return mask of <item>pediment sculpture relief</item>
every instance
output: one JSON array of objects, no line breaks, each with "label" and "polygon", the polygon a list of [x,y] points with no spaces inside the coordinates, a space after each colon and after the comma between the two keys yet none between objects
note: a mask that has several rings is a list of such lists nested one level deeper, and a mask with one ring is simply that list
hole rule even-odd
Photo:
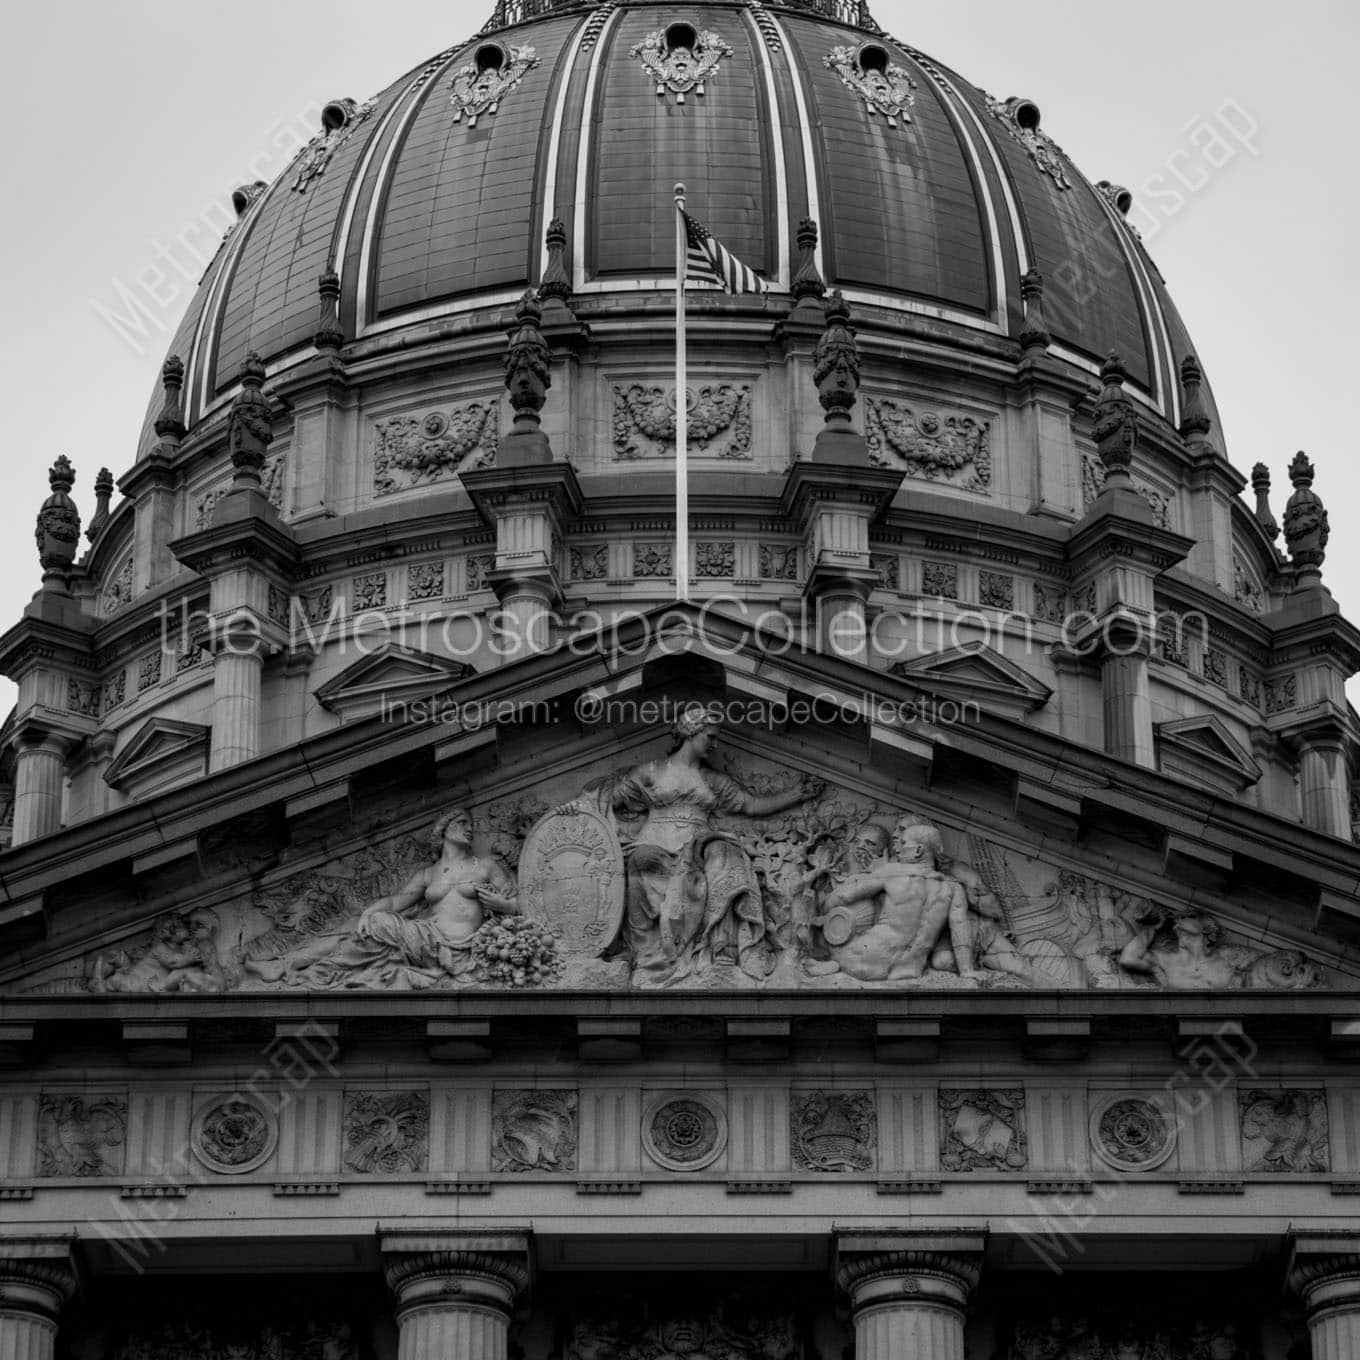
[{"label": "pediment sculpture relief", "polygon": [[533,792],[447,811],[427,833],[382,838],[322,867],[271,877],[244,895],[160,914],[139,939],[118,942],[19,984],[20,992],[184,992],[569,988],[839,989],[896,988],[1295,990],[1327,985],[1325,968],[1301,952],[1233,937],[1228,922],[1197,906],[1174,907],[991,841],[983,828],[958,834],[912,812],[792,771],[763,756],[722,760],[714,714],[697,703],[680,710],[665,754],[588,780],[568,774]]}]

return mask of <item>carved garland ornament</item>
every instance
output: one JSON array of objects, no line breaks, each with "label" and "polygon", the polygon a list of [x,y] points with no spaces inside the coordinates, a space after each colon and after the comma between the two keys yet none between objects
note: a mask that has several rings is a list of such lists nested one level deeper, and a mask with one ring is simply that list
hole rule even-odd
[{"label": "carved garland ornament", "polygon": [[1092,1109],[1089,1121],[1090,1143],[1099,1157],[1116,1170],[1128,1172],[1148,1172],[1166,1162],[1176,1148],[1177,1124],[1154,1102],[1143,1097],[1120,1093],[1103,1098]]},{"label": "carved garland ornament", "polygon": [[261,1102],[245,1094],[236,1094],[206,1106],[195,1116],[191,1132],[191,1143],[196,1155],[210,1170],[227,1175],[244,1174],[261,1166],[273,1152],[278,1140],[278,1127],[271,1114]]},{"label": "carved garland ornament", "polygon": [[643,1114],[641,1134],[644,1149],[654,1162],[666,1169],[681,1172],[696,1171],[712,1164],[726,1149],[728,1134],[726,1113],[717,1099],[698,1092],[660,1094],[649,1102]]},{"label": "carved garland ornament", "polygon": [[374,112],[375,103],[370,101],[360,105],[350,98],[333,101],[324,108],[322,118],[322,131],[299,153],[298,170],[291,185],[292,192],[305,192],[313,180],[324,174],[332,158],[354,133]]},{"label": "carved garland ornament", "polygon": [[[613,387],[615,459],[623,460],[673,457],[676,433],[676,389],[636,385]],[[751,455],[751,389],[749,385],[720,384],[687,390],[687,434],[689,446],[726,459],[750,459]]]},{"label": "carved garland ornament", "polygon": [[474,61],[463,67],[450,81],[450,103],[454,110],[452,122],[459,123],[465,119],[469,128],[475,127],[478,119],[484,114],[493,115],[497,112],[500,101],[517,86],[525,74],[540,63],[533,46],[512,46],[507,53],[496,44],[489,44],[477,51]]},{"label": "carved garland ornament", "polygon": [[688,92],[704,97],[706,81],[718,73],[721,61],[732,56],[732,48],[718,33],[708,30],[697,31],[681,23],[666,29],[658,29],[631,49],[630,55],[639,61],[648,77],[656,82],[656,95],[663,98],[668,91],[676,95],[676,104],[685,104]]},{"label": "carved garland ornament", "polygon": [[[889,61],[881,48],[857,48],[849,46],[836,46],[824,59],[824,65],[838,74],[844,85],[863,101],[867,115],[882,114],[889,128],[896,128],[898,118],[905,125],[912,121],[909,111],[915,104],[917,84],[905,68]],[[870,53],[882,55],[881,63],[877,65],[871,60]]]},{"label": "carved garland ornament", "polygon": [[491,400],[472,402],[445,412],[431,412],[421,417],[402,416],[375,423],[374,495],[382,496],[447,479],[459,471],[495,462],[499,432],[499,403]]},{"label": "carved garland ornament", "polygon": [[866,403],[865,431],[871,464],[884,467],[903,467],[912,478],[945,482],[969,491],[990,493],[992,470],[988,422],[961,415],[916,414],[912,408],[892,400],[869,398]]}]

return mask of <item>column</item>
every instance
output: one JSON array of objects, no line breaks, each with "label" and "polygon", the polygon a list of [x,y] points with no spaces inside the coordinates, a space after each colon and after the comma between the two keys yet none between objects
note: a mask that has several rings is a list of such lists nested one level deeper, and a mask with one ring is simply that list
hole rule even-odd
[{"label": "column", "polygon": [[239,648],[224,638],[214,659],[214,688],[211,724],[210,771],[214,772],[256,758],[260,753],[260,715],[263,657],[258,638],[252,649]]},{"label": "column", "polygon": [[58,831],[61,827],[66,756],[71,744],[64,735],[37,728],[19,734],[15,762],[15,801],[12,845],[17,846]]},{"label": "column", "polygon": [[1115,636],[1112,640],[1112,650],[1106,651],[1101,659],[1101,670],[1105,744],[1107,753],[1117,758],[1150,768],[1156,764],[1146,643],[1140,638],[1124,641]]},{"label": "column", "polygon": [[0,1243],[0,1360],[52,1360],[57,1332],[57,1314],[75,1290],[75,1279],[70,1263],[67,1243],[17,1243]]},{"label": "column", "polygon": [[1302,817],[1305,825],[1324,833],[1347,840],[1351,839],[1348,781],[1342,733],[1338,732],[1326,734],[1309,734],[1301,739],[1299,749],[1299,771]]},{"label": "column", "polygon": [[968,1300],[980,1277],[983,1240],[981,1234],[959,1233],[905,1237],[879,1234],[842,1238],[837,1249],[837,1283],[849,1298],[855,1330],[855,1358],[863,1360],[965,1360],[964,1325]]},{"label": "column", "polygon": [[1297,1249],[1290,1275],[1290,1285],[1301,1297],[1307,1312],[1313,1360],[1351,1360],[1360,1355],[1360,1254],[1315,1255]]},{"label": "column", "polygon": [[399,1234],[383,1238],[387,1282],[395,1299],[395,1316],[399,1327],[398,1360],[507,1360],[509,1320],[512,1308],[529,1283],[527,1238],[515,1235]]}]

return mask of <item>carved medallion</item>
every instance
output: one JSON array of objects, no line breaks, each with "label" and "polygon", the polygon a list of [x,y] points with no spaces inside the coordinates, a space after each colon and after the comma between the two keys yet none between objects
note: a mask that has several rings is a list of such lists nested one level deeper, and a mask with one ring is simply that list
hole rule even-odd
[{"label": "carved medallion", "polygon": [[40,1101],[38,1124],[38,1175],[45,1177],[98,1177],[119,1175],[123,1169],[128,1111],[126,1095],[94,1096],[71,1096],[43,1094]]},{"label": "carved medallion", "polygon": [[502,99],[517,86],[525,74],[540,63],[533,46],[513,46],[507,51],[498,44],[489,43],[478,49],[473,62],[463,67],[450,81],[450,103],[454,109],[453,122],[458,123],[466,119],[469,128],[474,127],[482,114],[495,115]]},{"label": "carved medallion", "polygon": [[867,1170],[873,1165],[876,1143],[876,1114],[871,1091],[818,1091],[794,1099],[791,1109],[791,1143],[795,1165],[806,1170],[841,1173]]},{"label": "carved medallion", "polygon": [[676,95],[676,104],[684,104],[690,92],[702,97],[705,93],[705,83],[718,72],[721,61],[732,56],[732,48],[718,33],[708,30],[698,31],[685,24],[673,24],[669,28],[657,30],[631,49],[630,55],[640,62],[646,74],[656,82],[656,95],[663,98],[668,91]]},{"label": "carved medallion", "polygon": [[[675,389],[636,384],[613,387],[615,460],[630,460],[674,457],[677,419]],[[719,458],[741,460],[751,458],[751,389],[749,385],[718,384],[687,390],[687,439],[689,447]]]},{"label": "carved medallion", "polygon": [[346,1092],[344,1112],[344,1164],[347,1170],[362,1174],[392,1174],[425,1172],[428,1159],[429,1102],[426,1094],[418,1091],[396,1092]]},{"label": "carved medallion", "polygon": [[623,853],[612,826],[593,808],[580,807],[569,813],[551,812],[529,831],[520,857],[518,876],[522,909],[528,917],[558,932],[566,955],[599,956],[613,941],[623,921],[625,886]]},{"label": "carved medallion", "polygon": [[943,1168],[952,1171],[992,1170],[1017,1171],[1027,1166],[1027,1138],[1024,1123],[1024,1090],[974,1089],[970,1090],[940,1090],[939,1095],[940,1125],[940,1160]]},{"label": "carved medallion", "polygon": [[1239,1091],[1243,1161],[1243,1169],[1250,1173],[1323,1173],[1329,1169],[1329,1147],[1326,1096],[1322,1090],[1295,1090],[1273,1091]]},{"label": "carved medallion", "polygon": [[431,411],[420,417],[402,416],[376,422],[373,483],[375,496],[382,496],[447,479],[460,470],[493,464],[497,450],[499,429],[499,404],[496,400],[475,401],[443,411]]},{"label": "carved medallion", "polygon": [[989,422],[958,414],[944,416],[929,412],[918,413],[912,408],[895,400],[870,398],[866,402],[865,435],[871,464],[884,467],[905,467],[909,477],[942,482],[970,491],[990,493],[992,471]]},{"label": "carved medallion", "polygon": [[1143,1097],[1121,1093],[1104,1097],[1095,1104],[1090,1114],[1089,1127],[1091,1145],[1100,1158],[1116,1170],[1131,1172],[1151,1171],[1166,1161],[1175,1149],[1177,1133],[1175,1122],[1156,1103]]},{"label": "carved medallion", "polygon": [[722,1106],[715,1098],[697,1092],[672,1092],[661,1094],[650,1100],[644,1110],[641,1130],[643,1147],[653,1160],[665,1169],[682,1172],[699,1170],[713,1163],[726,1149],[728,1134],[727,1118]]},{"label": "carved medallion", "polygon": [[519,1173],[534,1171],[570,1171],[576,1168],[578,1094],[572,1090],[496,1091],[493,1100],[492,1135],[492,1164],[495,1171]]},{"label": "carved medallion", "polygon": [[195,1117],[191,1131],[191,1143],[196,1155],[209,1169],[222,1174],[244,1174],[261,1166],[272,1154],[277,1143],[278,1129],[273,1117],[260,1102],[245,1094],[236,1094],[204,1106]]},{"label": "carved medallion", "polygon": [[838,74],[844,85],[863,101],[867,115],[882,114],[889,128],[896,128],[899,118],[904,125],[912,121],[909,111],[915,104],[917,84],[905,68],[888,60],[886,52],[882,48],[867,45],[862,48],[836,46],[824,59],[824,65]]}]

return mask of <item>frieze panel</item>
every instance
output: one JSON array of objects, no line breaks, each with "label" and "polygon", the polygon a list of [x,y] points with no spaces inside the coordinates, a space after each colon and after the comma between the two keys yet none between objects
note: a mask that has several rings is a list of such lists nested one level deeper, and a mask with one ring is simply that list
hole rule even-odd
[{"label": "frieze panel", "polygon": [[[725,383],[687,389],[687,443],[690,451],[728,460],[746,460],[752,457],[751,385]],[[675,387],[633,385],[612,387],[614,460],[672,459],[675,453],[676,421]]]},{"label": "frieze panel", "polygon": [[700,1091],[664,1093],[651,1099],[644,1110],[641,1133],[643,1147],[651,1159],[667,1170],[689,1172],[701,1170],[716,1161],[726,1149],[728,1134],[727,1113],[719,1100]]},{"label": "frieze panel", "polygon": [[923,566],[922,593],[928,597],[955,600],[959,599],[958,568],[954,563],[925,562]]},{"label": "frieze panel", "polygon": [[603,580],[607,578],[609,552],[607,544],[573,546],[569,547],[569,579],[587,581]]},{"label": "frieze panel", "polygon": [[128,1102],[126,1095],[62,1095],[43,1093],[39,1105],[37,1143],[37,1174],[42,1177],[107,1177],[120,1175],[123,1170],[127,1132]]},{"label": "frieze panel", "polygon": [[730,541],[726,542],[709,542],[701,541],[696,544],[696,576],[700,578],[716,578],[733,577],[735,570],[735,543]]},{"label": "frieze panel", "polygon": [[1263,613],[1266,608],[1265,592],[1243,560],[1235,556],[1233,565],[1234,579],[1234,598],[1236,602],[1254,613]]},{"label": "frieze panel", "polygon": [[761,543],[759,547],[759,573],[761,578],[769,580],[798,581],[798,549],[796,545]]},{"label": "frieze panel", "polygon": [[396,416],[375,423],[373,494],[379,497],[447,480],[462,471],[494,464],[499,441],[499,402],[493,398],[414,416]]},{"label": "frieze panel", "polygon": [[445,564],[441,561],[435,562],[411,564],[407,569],[408,599],[413,602],[442,598],[445,591]]},{"label": "frieze panel", "polygon": [[269,1159],[277,1145],[278,1129],[275,1113],[262,1101],[248,1094],[237,1093],[210,1102],[200,1109],[193,1120],[190,1142],[195,1154],[211,1171],[226,1175],[244,1174],[256,1169]]},{"label": "frieze panel", "polygon": [[1120,1173],[1141,1173],[1153,1171],[1167,1161],[1176,1148],[1179,1121],[1160,1102],[1137,1094],[1119,1093],[1102,1097],[1094,1103],[1089,1116],[1089,1131],[1092,1148],[1105,1163]]},{"label": "frieze panel", "polygon": [[[225,481],[196,496],[193,509],[193,527],[195,531],[202,531],[211,525],[214,511],[221,500],[231,492],[231,482]],[[277,510],[282,510],[284,483],[284,458],[282,454],[268,460],[261,471],[261,489],[269,503]]]},{"label": "frieze panel", "polygon": [[801,1169],[819,1172],[842,1173],[868,1171],[874,1164],[877,1139],[877,1118],[873,1092],[865,1091],[820,1091],[794,1096],[791,1105],[791,1147],[794,1164]]},{"label": "frieze panel", "polygon": [[343,1120],[344,1162],[346,1170],[365,1175],[389,1175],[421,1173],[427,1170],[429,1137],[429,1100],[424,1091],[345,1092]]},{"label": "frieze panel", "polygon": [[982,1170],[1013,1172],[1024,1169],[1028,1162],[1028,1149],[1024,1115],[1025,1095],[1023,1090],[978,1089],[968,1090],[943,1090],[939,1092],[940,1138],[940,1162],[943,1169],[956,1172]]},{"label": "frieze panel", "polygon": [[865,433],[871,463],[876,466],[905,469],[908,477],[942,483],[978,493],[990,494],[992,475],[989,422],[964,415],[921,412],[895,400],[871,397],[866,400]]},{"label": "frieze panel", "polygon": [[1326,1096],[1322,1090],[1240,1090],[1238,1094],[1244,1172],[1253,1173],[1302,1174],[1327,1172],[1330,1164]]},{"label": "frieze panel", "polygon": [[578,1098],[575,1090],[524,1090],[520,1091],[497,1091],[493,1098],[492,1127],[492,1166],[495,1171],[515,1173],[572,1171],[576,1169],[578,1130]]},{"label": "frieze panel", "polygon": [[128,604],[132,600],[133,559],[130,554],[118,567],[110,571],[104,582],[99,601],[99,611],[101,616],[107,618]]}]

